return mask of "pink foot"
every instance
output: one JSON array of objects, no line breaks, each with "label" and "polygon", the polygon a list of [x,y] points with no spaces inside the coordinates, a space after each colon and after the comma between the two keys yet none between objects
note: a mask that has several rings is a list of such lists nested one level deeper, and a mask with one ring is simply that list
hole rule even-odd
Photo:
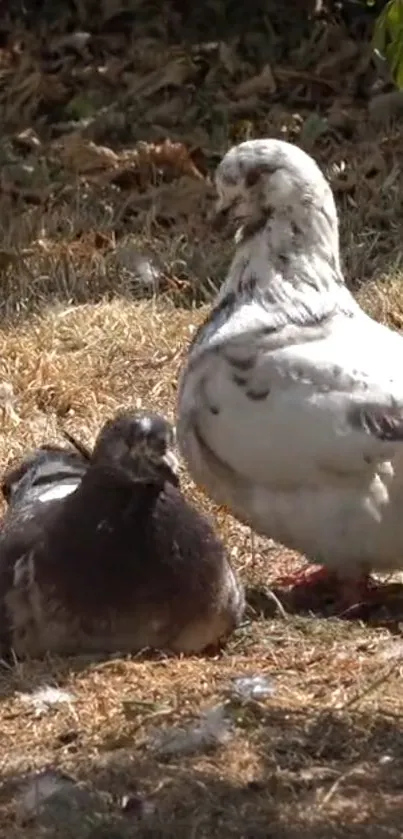
[{"label": "pink foot", "polygon": [[336,573],[323,566],[308,566],[308,567],[289,575],[279,578],[274,584],[275,587],[287,587],[291,586],[293,587],[302,586],[306,587],[324,584],[336,583],[339,579]]}]

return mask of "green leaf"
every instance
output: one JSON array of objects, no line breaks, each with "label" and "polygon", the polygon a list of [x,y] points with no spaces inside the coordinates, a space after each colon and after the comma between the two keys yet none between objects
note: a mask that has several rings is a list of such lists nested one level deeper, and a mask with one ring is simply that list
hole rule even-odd
[{"label": "green leaf", "polygon": [[390,0],[380,15],[376,22],[372,43],[374,49],[383,57],[387,60],[396,85],[401,89],[403,88],[403,0]]},{"label": "green leaf", "polygon": [[67,103],[65,110],[66,115],[71,119],[75,119],[78,120],[90,117],[95,113],[97,109],[96,107],[89,97],[82,93],[78,93]]},{"label": "green leaf", "polygon": [[382,56],[384,55],[387,38],[387,18],[385,13],[386,9],[385,8],[377,20],[375,26],[374,34],[372,39],[372,43],[374,50],[378,51]]},{"label": "green leaf", "polygon": [[398,32],[403,25],[403,4],[402,0],[390,0],[386,7],[386,13],[388,24],[389,30],[391,33]]}]

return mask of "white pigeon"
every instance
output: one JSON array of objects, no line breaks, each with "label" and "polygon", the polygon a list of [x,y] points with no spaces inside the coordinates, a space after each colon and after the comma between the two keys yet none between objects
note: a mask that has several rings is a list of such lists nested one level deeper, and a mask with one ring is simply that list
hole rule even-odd
[{"label": "white pigeon", "polygon": [[403,337],[367,316],[346,287],[340,265],[338,221],[332,190],[314,160],[298,147],[276,139],[259,139],[241,143],[228,151],[216,170],[217,216],[234,219],[238,226],[234,258],[211,311],[191,343],[181,376],[178,400],[177,440],[192,477],[215,500],[257,531],[325,566],[314,575],[338,581],[347,605],[368,592],[369,572],[403,569]]}]

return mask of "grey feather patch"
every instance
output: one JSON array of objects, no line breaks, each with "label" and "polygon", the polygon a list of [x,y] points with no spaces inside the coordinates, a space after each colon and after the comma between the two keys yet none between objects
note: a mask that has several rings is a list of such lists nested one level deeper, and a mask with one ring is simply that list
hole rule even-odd
[{"label": "grey feather patch", "polygon": [[264,175],[269,175],[274,174],[281,168],[279,165],[267,163],[266,161],[262,161],[252,166],[249,163],[245,176],[245,184],[247,188],[254,186],[260,179]]},{"label": "grey feather patch", "polygon": [[244,377],[237,374],[233,374],[232,379],[235,384],[241,387],[244,387],[247,383],[247,378]]},{"label": "grey feather patch", "polygon": [[239,284],[239,292],[247,298],[249,297],[252,298],[258,284],[258,279],[254,274],[250,274],[245,277],[243,275]]},{"label": "grey feather patch", "polygon": [[216,331],[227,322],[237,307],[237,298],[235,293],[231,290],[211,312],[204,322],[199,327],[193,337],[189,345],[189,352],[196,347],[204,343],[208,343],[209,339],[215,335]]},{"label": "grey feather patch", "polygon": [[262,401],[267,398],[270,392],[270,388],[267,388],[263,390],[253,390],[251,389],[246,391],[246,393],[247,397],[253,401]]},{"label": "grey feather patch", "polygon": [[403,441],[403,410],[397,407],[395,409],[391,406],[389,410],[380,408],[372,405],[356,406],[348,412],[348,419],[352,428],[363,431],[375,437],[380,440],[389,441]]},{"label": "grey feather patch", "polygon": [[280,327],[274,326],[272,326],[262,327],[259,331],[262,336],[272,335],[278,332],[279,332],[282,327],[282,323]]},{"label": "grey feather patch", "polygon": [[302,231],[298,226],[292,218],[290,221],[290,223],[291,229],[294,237],[303,235],[302,234]]},{"label": "grey feather patch", "polygon": [[255,363],[255,359],[251,357],[245,358],[236,358],[232,356],[227,353],[224,353],[224,356],[229,363],[237,370],[242,371],[248,371],[253,368]]},{"label": "grey feather patch", "polygon": [[242,245],[247,241],[255,236],[262,231],[263,231],[271,215],[271,210],[269,214],[262,213],[258,218],[252,219],[243,225],[239,232],[239,241]]}]

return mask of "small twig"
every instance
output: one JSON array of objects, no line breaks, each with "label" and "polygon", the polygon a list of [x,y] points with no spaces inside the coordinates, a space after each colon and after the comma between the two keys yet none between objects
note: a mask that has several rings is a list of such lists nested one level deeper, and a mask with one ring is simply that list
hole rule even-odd
[{"label": "small twig", "polygon": [[[289,618],[282,604],[278,598],[270,588],[265,586],[264,588],[264,592],[268,598],[274,602],[281,617],[286,620]],[[251,551],[251,561],[252,567],[254,566],[256,553],[255,552],[255,534],[251,527],[250,531]]]},{"label": "small twig", "polygon": [[275,75],[279,77],[280,80],[285,80],[295,78],[299,81],[310,83],[317,83],[328,87],[336,93],[340,92],[340,87],[337,83],[330,79],[322,77],[316,74],[294,68],[275,67]]},{"label": "small twig", "polygon": [[375,680],[366,688],[361,692],[356,694],[342,705],[337,708],[337,710],[345,710],[362,699],[377,688],[378,686],[387,681],[400,664],[402,663],[400,656],[388,669],[388,670]]},{"label": "small twig", "polygon": [[264,591],[265,595],[274,602],[277,608],[279,613],[284,620],[288,620],[289,617],[282,604],[278,597],[274,593],[269,587],[265,586]]},{"label": "small twig", "polygon": [[361,764],[361,762],[355,765],[339,776],[334,782],[331,786],[329,790],[324,794],[318,805],[319,810],[323,809],[326,805],[336,793],[340,785],[350,776],[354,773]]},{"label": "small twig", "polygon": [[91,452],[89,448],[83,444],[73,435],[65,429],[61,427],[61,431],[63,435],[77,451],[80,454],[87,460],[90,461],[91,459]]},{"label": "small twig", "polygon": [[251,561],[252,567],[254,567],[255,561],[255,536],[254,532],[251,527],[250,529],[250,533],[251,553]]}]

